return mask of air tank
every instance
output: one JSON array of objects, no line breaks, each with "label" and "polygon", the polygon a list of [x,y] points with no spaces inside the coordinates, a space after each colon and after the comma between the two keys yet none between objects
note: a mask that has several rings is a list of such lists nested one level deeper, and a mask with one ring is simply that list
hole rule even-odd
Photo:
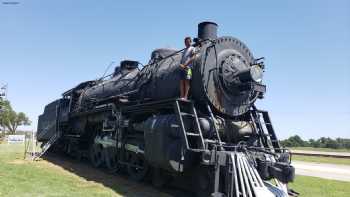
[{"label": "air tank", "polygon": [[[181,164],[181,152],[183,148],[181,145],[183,137],[182,139],[183,134],[175,114],[168,114],[166,115],[155,115],[142,122],[136,123],[133,124],[133,130],[144,132],[145,144],[145,155],[149,162],[156,166],[175,172],[183,171],[183,169],[191,167],[194,162],[194,158],[190,152],[186,153],[184,156],[186,162]],[[210,122],[209,117],[201,117],[199,121],[204,137],[208,137],[212,135],[214,131]],[[187,130],[193,130],[194,124],[193,119],[188,117],[184,117],[184,125]]]}]

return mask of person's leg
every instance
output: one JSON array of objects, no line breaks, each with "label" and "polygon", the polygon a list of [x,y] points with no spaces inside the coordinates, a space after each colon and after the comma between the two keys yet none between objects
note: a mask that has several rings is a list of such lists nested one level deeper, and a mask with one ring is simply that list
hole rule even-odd
[{"label": "person's leg", "polygon": [[185,83],[184,85],[184,80],[180,80],[180,98],[183,98],[184,96],[184,92],[185,88],[184,90]]},{"label": "person's leg", "polygon": [[190,68],[189,67],[186,71],[186,80],[184,80],[184,98],[187,99],[188,99],[188,95],[190,87],[190,81],[192,78],[192,69]]},{"label": "person's leg", "polygon": [[187,75],[187,71],[184,69],[180,68],[179,72],[180,76],[180,98],[183,98],[185,95],[185,82]]},{"label": "person's leg", "polygon": [[188,99],[188,94],[190,87],[190,80],[184,80],[184,96],[182,96],[186,99]]}]

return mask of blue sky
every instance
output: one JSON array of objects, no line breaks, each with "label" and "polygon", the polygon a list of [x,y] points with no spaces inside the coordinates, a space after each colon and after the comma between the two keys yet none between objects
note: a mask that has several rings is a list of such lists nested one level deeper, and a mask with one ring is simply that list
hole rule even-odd
[{"label": "blue sky", "polygon": [[265,99],[257,102],[258,107],[269,111],[279,137],[284,138],[296,134],[306,138],[315,138],[323,136],[350,138],[350,1],[312,1],[293,0],[289,1],[176,1],[136,1],[132,0],[121,2],[115,1],[59,0],[55,1],[17,0],[18,4],[3,4],[10,1],[0,0],[0,84],[8,83],[8,97],[15,110],[26,112],[34,123],[28,129],[36,129],[37,116],[42,113],[45,104],[59,97],[61,93],[82,81],[100,77],[111,60],[118,62],[123,59],[133,59],[146,63],[153,49],[161,47],[183,48],[183,37],[188,35],[196,37],[197,31],[197,24],[204,20],[211,20],[219,24],[219,35],[230,35],[238,38],[247,44],[256,57],[265,56],[266,69],[264,81],[267,85],[267,93]]}]

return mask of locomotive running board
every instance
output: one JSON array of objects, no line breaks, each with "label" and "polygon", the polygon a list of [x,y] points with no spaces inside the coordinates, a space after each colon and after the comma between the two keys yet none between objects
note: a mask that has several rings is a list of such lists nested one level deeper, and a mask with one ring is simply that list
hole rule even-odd
[{"label": "locomotive running board", "polygon": [[[275,197],[288,197],[288,194],[281,188],[264,181],[261,178],[253,164],[248,160],[247,155],[241,152],[231,152],[219,151],[217,153],[218,159],[216,165],[215,172],[214,193],[211,195],[214,197]],[[221,174],[225,174],[225,187],[220,187],[220,183],[223,179],[219,178]],[[226,166],[226,169],[224,173],[220,172],[220,170],[223,170],[222,166]],[[226,191],[220,191],[219,192],[220,188],[226,188]]]}]

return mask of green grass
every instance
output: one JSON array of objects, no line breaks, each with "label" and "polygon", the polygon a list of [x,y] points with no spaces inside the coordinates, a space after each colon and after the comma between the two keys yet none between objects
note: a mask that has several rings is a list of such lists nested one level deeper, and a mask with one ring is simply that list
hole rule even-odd
[{"label": "green grass", "polygon": [[292,158],[293,161],[301,161],[317,163],[322,163],[337,164],[346,165],[350,165],[350,159],[346,158],[337,158],[331,157],[313,156],[295,155],[293,155]]},{"label": "green grass", "polygon": [[23,155],[24,145],[14,145],[0,144],[0,196],[78,196],[120,196],[112,190],[95,183],[90,183],[72,175],[62,174],[61,172],[55,171],[44,165],[43,162],[32,162],[23,160]]},{"label": "green grass", "polygon": [[[33,162],[34,161],[23,160],[24,152],[24,145],[16,145],[0,144],[0,196],[13,197],[13,196],[20,197],[59,196],[90,197],[95,196],[122,196],[126,194],[129,196],[154,196],[147,193],[154,190],[149,191],[138,186],[135,182],[134,186],[126,180],[119,178],[113,186],[109,187],[95,181],[86,179],[44,160]],[[147,195],[140,195],[140,192],[145,192],[145,190]],[[167,196],[165,195],[160,195],[158,191],[155,196]],[[106,175],[107,179],[111,179]],[[117,184],[119,180],[121,184]],[[89,171],[85,173],[91,173]]]},{"label": "green grass", "polygon": [[336,149],[326,148],[322,148],[306,147],[289,147],[289,149],[294,150],[301,150],[314,151],[329,152],[350,152],[350,149]]},{"label": "green grass", "polygon": [[296,178],[294,182],[290,184],[290,188],[291,188],[300,193],[300,197],[348,197],[350,193],[350,182],[346,182],[330,180],[323,179],[319,178],[302,176],[296,176]]},{"label": "green grass", "polygon": [[[348,158],[337,158],[331,157],[315,156],[295,155],[295,153],[292,157],[293,160],[297,161],[301,161],[317,163],[326,163],[333,164],[350,165],[350,159]],[[323,148],[303,147],[294,147],[289,149],[294,150],[304,150],[311,151],[330,152],[350,152],[350,150],[348,149],[337,149]]]},{"label": "green grass", "polygon": [[[10,197],[14,196],[19,197],[60,196],[88,197],[97,196],[121,196],[126,195],[130,197],[137,196],[145,196],[143,192],[142,195],[135,195],[136,189],[140,194],[140,187],[135,183],[117,183],[111,187],[107,187],[100,183],[85,179],[62,168],[56,166],[46,161],[31,162],[23,159],[23,155],[24,145],[14,145],[0,144],[0,197]],[[297,176],[295,182],[291,184],[292,188],[301,193],[301,197],[347,197],[350,192],[350,183],[316,178],[311,177]],[[161,196],[158,192],[147,196]],[[170,195],[161,195],[165,197]]]}]

